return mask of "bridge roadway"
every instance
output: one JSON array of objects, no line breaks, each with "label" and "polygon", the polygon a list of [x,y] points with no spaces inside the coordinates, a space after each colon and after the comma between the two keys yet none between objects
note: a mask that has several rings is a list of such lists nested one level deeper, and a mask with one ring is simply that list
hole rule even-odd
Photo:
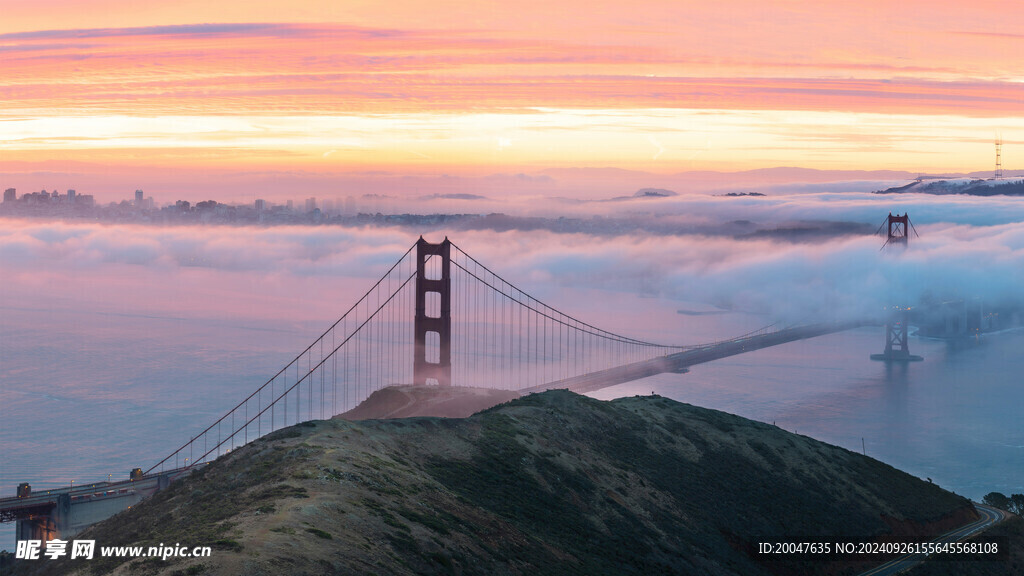
[{"label": "bridge roadway", "polygon": [[63,487],[15,497],[0,498],[0,522],[17,521],[17,540],[43,540],[72,537],[91,525],[130,507],[166,487],[173,481],[190,472],[193,468],[181,468],[123,481],[94,483],[71,487]]},{"label": "bridge roadway", "polygon": [[663,373],[685,373],[690,366],[781,344],[847,330],[872,324],[868,322],[844,322],[811,324],[778,330],[773,332],[745,336],[700,346],[648,360],[640,361],[552,382],[538,386],[520,390],[521,395],[552,389],[566,389],[579,393],[585,393]]}]

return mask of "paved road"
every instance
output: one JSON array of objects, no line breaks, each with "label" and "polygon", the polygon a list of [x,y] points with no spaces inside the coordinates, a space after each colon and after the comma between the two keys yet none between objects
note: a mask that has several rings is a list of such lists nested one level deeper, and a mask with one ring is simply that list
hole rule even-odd
[{"label": "paved road", "polygon": [[[959,528],[955,529],[940,536],[931,542],[945,543],[962,541],[1004,520],[1009,516],[1007,512],[981,504],[975,503],[975,507],[981,515],[981,519]],[[925,560],[928,557],[924,554],[910,554],[888,562],[870,570],[863,572],[858,576],[885,576],[894,575],[909,569]]]},{"label": "paved road", "polygon": [[781,344],[847,330],[865,325],[860,322],[804,325],[707,344],[663,356],[622,365],[519,390],[524,395],[551,389],[566,389],[581,394],[667,372],[683,373],[687,371],[690,366]]}]

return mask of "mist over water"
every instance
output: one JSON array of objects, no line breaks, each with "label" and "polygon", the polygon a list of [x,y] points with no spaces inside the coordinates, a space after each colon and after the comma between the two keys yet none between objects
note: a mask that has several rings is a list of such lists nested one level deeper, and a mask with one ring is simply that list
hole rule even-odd
[{"label": "mist over water", "polygon": [[[0,229],[0,493],[12,495],[18,482],[30,481],[34,489],[127,476],[131,467],[147,467],[178,447],[263,383],[334,321],[414,242],[419,232],[396,228],[181,226],[106,225],[2,219]],[[577,205],[574,218],[625,217],[678,222],[679,232],[632,230],[625,234],[516,230],[439,230],[426,235],[437,242],[446,234],[470,254],[545,303],[610,331],[668,344],[691,344],[731,337],[769,324],[864,318],[891,304],[911,305],[926,291],[939,298],[980,298],[991,305],[1019,306],[1024,278],[1024,202],[1014,198],[894,197],[813,191],[764,198],[693,196]],[[874,457],[977,500],[988,491],[1024,492],[1024,389],[1018,383],[1024,371],[1024,332],[1010,331],[959,344],[911,338],[911,350],[926,360],[902,368],[868,360],[885,345],[882,329],[864,328],[758,351],[694,367],[689,374],[659,376],[595,392],[598,398],[651,393],[760,420],[857,451]],[[863,234],[827,234],[804,240],[785,231],[822,220],[877,226],[889,212],[909,212],[920,234],[906,251],[879,250],[883,239]],[[748,231],[775,231],[772,235],[736,235],[731,222],[749,220]],[[13,528],[2,527],[0,548],[13,549]]]},{"label": "mist over water", "polygon": [[1019,351],[1024,343],[1024,332],[1015,331],[955,345],[940,341],[911,338],[911,352],[925,356],[925,361],[903,365],[869,361],[868,355],[882,351],[885,336],[881,328],[865,328],[762,350],[693,367],[688,375],[663,375],[593,393],[602,400],[625,395],[657,393],[686,403],[717,409],[762,421],[870,456],[922,478],[930,478],[943,487],[976,500],[991,491],[1018,493],[1024,488],[1024,426],[1019,415],[1024,399],[1019,383],[1024,364]]}]

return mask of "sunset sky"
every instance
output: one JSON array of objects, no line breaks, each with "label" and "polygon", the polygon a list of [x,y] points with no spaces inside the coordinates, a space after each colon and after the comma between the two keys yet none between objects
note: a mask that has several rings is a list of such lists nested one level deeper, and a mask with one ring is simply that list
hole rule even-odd
[{"label": "sunset sky", "polygon": [[[447,229],[350,225],[166,225],[129,221],[34,217],[46,210],[0,210],[0,486],[32,481],[35,488],[122,473],[170,451],[254,390],[340,316],[423,234],[434,243],[448,235],[469,253],[543,302],[605,329],[652,341],[692,344],[732,337],[769,325],[875,318],[886,307],[977,298],[989,310],[1024,311],[1024,204],[1018,196],[871,194],[923,173],[992,173],[999,136],[1007,173],[1024,175],[1024,2],[980,0],[714,0],[580,1],[388,0],[0,0],[0,191],[76,190],[101,204],[133,198],[137,188],[162,206],[178,200],[242,203],[316,200],[368,212],[506,214],[523,218],[465,219]],[[927,373],[1014,383],[1016,364],[989,354],[1020,342],[1020,334],[976,349],[985,362],[963,363],[966,346],[941,352],[936,342],[912,345],[928,359],[909,381],[867,358],[885,345],[880,326],[820,345],[763,350],[727,367],[665,377],[661,395],[785,424],[839,443],[873,450],[872,433],[903,447],[911,427],[926,449],[892,453],[891,462],[980,498],[977,468],[957,458],[966,451],[987,473],[984,490],[1020,491],[1018,471],[981,462],[1013,462],[1022,438],[1016,388],[964,386],[939,395]],[[905,251],[869,234],[891,213],[911,214],[915,233]],[[978,415],[955,425],[928,400],[960,398]],[[625,198],[646,187],[672,189],[676,196]],[[13,549],[13,529],[0,527],[0,548]],[[808,383],[797,394],[786,372],[789,366]],[[951,437],[956,450],[922,462]],[[914,422],[943,422],[940,432]]]},{"label": "sunset sky", "polygon": [[769,2],[745,0],[714,2],[607,2],[345,1],[280,0],[141,2],[48,0],[42,3],[0,0],[0,187],[77,187],[102,197],[105,187],[143,188],[163,182],[259,175],[245,181],[271,189],[285,178],[323,182],[336,175],[379,173],[409,175],[532,173],[567,167],[614,167],[664,174],[695,170],[733,171],[782,166],[835,170],[904,170],[912,172],[964,172],[993,169],[995,137],[1002,136],[1004,168],[1024,168],[1024,33],[1024,5],[1008,2]]}]

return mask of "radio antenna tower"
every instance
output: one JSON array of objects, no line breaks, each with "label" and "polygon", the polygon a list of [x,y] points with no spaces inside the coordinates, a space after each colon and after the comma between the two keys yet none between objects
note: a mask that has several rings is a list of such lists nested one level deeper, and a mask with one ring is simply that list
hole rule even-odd
[{"label": "radio antenna tower", "polygon": [[997,136],[996,141],[995,139],[996,157],[995,172],[994,174],[995,178],[1003,178],[1003,173],[1001,163],[1001,154],[1002,140],[1001,136]]}]

